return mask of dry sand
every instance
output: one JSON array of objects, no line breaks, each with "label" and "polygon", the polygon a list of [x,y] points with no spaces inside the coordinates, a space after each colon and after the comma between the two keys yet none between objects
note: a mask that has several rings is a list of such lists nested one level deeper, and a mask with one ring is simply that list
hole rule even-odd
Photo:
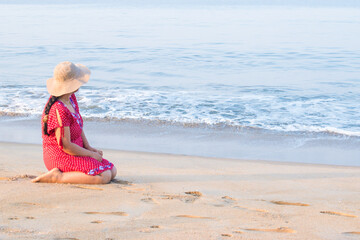
[{"label": "dry sand", "polygon": [[40,145],[5,143],[0,143],[0,204],[1,208],[0,239],[360,239],[360,168],[320,165],[223,159],[161,154],[104,150],[105,157],[114,163],[118,170],[118,175],[113,183],[105,185],[82,185],[31,183],[30,178],[46,171],[42,158],[42,149]]}]

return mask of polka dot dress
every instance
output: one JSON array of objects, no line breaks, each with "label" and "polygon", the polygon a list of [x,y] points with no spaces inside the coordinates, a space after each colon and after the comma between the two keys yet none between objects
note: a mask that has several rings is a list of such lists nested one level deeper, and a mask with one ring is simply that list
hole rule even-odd
[{"label": "polka dot dress", "polygon": [[[70,172],[75,171],[82,172],[89,175],[97,175],[105,171],[113,168],[113,164],[105,159],[100,162],[93,158],[84,156],[75,156],[67,154],[63,151],[62,140],[58,143],[55,134],[55,128],[61,128],[62,135],[63,137],[63,127],[70,127],[71,142],[81,147],[84,147],[82,138],[81,136],[83,124],[82,118],[79,112],[79,109],[75,94],[73,94],[69,99],[75,110],[75,113],[70,112],[66,105],[59,100],[56,101],[52,106],[49,112],[48,119],[48,126],[47,130],[50,136],[48,136],[42,133],[43,143],[43,157],[46,168],[49,170],[56,168],[63,172]],[[56,115],[58,111],[59,116]],[[42,130],[43,128],[43,122],[42,124]]]}]

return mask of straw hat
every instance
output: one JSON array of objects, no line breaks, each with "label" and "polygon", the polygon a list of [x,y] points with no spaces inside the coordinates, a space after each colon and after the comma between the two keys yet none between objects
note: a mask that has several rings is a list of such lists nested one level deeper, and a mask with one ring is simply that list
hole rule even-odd
[{"label": "straw hat", "polygon": [[66,61],[67,62],[62,62],[57,65],[54,70],[54,77],[47,80],[47,89],[50,94],[57,97],[65,94],[73,92],[79,88],[79,87],[88,82],[90,75],[90,70],[85,66],[81,64],[74,64],[70,62]]}]

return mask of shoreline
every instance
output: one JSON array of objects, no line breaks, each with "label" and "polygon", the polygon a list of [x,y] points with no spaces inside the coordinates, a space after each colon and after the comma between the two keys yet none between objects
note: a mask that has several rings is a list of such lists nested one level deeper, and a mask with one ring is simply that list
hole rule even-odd
[{"label": "shoreline", "polygon": [[[276,133],[257,131],[233,131],[229,129],[187,128],[179,126],[157,125],[128,122],[120,123],[85,121],[85,132],[92,146],[105,149],[113,149],[117,150],[177,154],[196,156],[238,159],[255,159],[275,161],[309,163],[344,166],[360,166],[360,141],[356,138],[348,138],[336,137],[332,138],[285,134],[281,135]],[[41,134],[40,119],[0,119],[0,142],[33,143],[42,144]]]},{"label": "shoreline", "polygon": [[[83,117],[84,122],[92,124],[98,123],[99,124],[122,125],[139,125],[151,127],[166,128],[202,129],[217,131],[234,132],[239,133],[243,132],[248,133],[259,133],[271,135],[281,135],[300,136],[300,135],[312,137],[319,137],[329,139],[337,139],[360,140],[360,132],[353,132],[346,130],[328,127],[318,128],[315,127],[312,129],[283,130],[267,128],[263,128],[255,126],[250,126],[234,125],[230,123],[222,122],[217,123],[197,122],[185,122],[156,119],[138,118],[124,118],[108,117]],[[41,114],[10,113],[9,113],[0,111],[0,122],[19,121],[40,121]]]},{"label": "shoreline", "polygon": [[85,185],[30,183],[30,177],[46,171],[42,158],[42,147],[37,144],[0,143],[0,209],[2,213],[0,235],[1,239],[44,239],[55,238],[100,239],[110,238],[117,239],[253,239],[356,239],[360,231],[360,208],[359,193],[360,168],[309,164],[227,159],[111,150],[104,150],[104,156],[115,164],[118,170],[116,181],[106,185]]}]

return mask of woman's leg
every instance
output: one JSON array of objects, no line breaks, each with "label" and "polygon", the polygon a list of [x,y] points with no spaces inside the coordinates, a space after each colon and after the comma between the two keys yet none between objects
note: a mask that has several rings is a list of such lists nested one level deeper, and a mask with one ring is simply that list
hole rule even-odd
[{"label": "woman's leg", "polygon": [[117,170],[115,166],[113,166],[113,168],[111,170],[111,180],[114,179],[117,173]]},{"label": "woman's leg", "polygon": [[62,183],[83,184],[105,184],[110,182],[111,180],[112,174],[110,170],[107,170],[98,175],[94,176],[88,175],[84,173],[80,172],[62,172],[57,168],[55,168],[50,171],[32,180],[32,182],[56,183]]}]

